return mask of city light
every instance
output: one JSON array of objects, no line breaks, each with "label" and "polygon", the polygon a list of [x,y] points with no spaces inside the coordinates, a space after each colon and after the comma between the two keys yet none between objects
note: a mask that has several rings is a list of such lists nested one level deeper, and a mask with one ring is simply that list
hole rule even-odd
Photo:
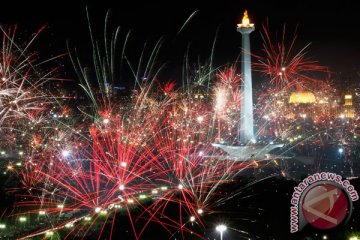
[{"label": "city light", "polygon": [[53,236],[54,234],[54,232],[50,230],[49,230],[47,231],[46,231],[45,235],[49,237],[49,236]]},{"label": "city light", "polygon": [[74,224],[72,223],[66,223],[65,226],[65,228],[70,228],[74,227]]},{"label": "city light", "polygon": [[223,224],[216,226],[216,231],[220,233],[220,239],[223,240],[223,231],[224,233],[227,229],[227,226]]},{"label": "city light", "polygon": [[40,210],[39,212],[39,216],[43,216],[46,215],[46,211]]}]

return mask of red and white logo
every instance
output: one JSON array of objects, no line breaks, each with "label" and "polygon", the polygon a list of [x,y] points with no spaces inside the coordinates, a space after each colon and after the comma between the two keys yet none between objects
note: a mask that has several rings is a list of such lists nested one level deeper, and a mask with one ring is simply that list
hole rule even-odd
[{"label": "red and white logo", "polygon": [[321,182],[310,187],[302,199],[302,212],[304,217],[309,224],[316,228],[321,229],[330,229],[335,227],[344,222],[350,213],[350,206],[348,197],[346,193],[342,189],[338,187],[333,184]]}]

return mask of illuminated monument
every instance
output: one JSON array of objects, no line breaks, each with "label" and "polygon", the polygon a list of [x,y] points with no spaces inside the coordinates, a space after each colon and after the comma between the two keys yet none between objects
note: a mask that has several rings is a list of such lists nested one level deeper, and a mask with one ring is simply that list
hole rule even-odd
[{"label": "illuminated monument", "polygon": [[241,88],[242,98],[240,113],[240,123],[238,137],[241,143],[247,144],[250,141],[255,142],[254,130],[253,107],[253,99],[251,65],[250,35],[255,29],[254,24],[250,23],[247,12],[246,10],[242,19],[242,23],[237,25],[237,31],[242,34],[242,45],[241,70],[243,79]]},{"label": "illuminated monument", "polygon": [[275,144],[271,143],[263,145],[257,144],[254,133],[253,103],[253,101],[251,66],[250,37],[250,33],[255,30],[254,24],[251,24],[246,10],[242,19],[242,23],[237,25],[237,31],[242,34],[242,61],[241,69],[243,78],[243,82],[241,87],[242,99],[240,113],[240,122],[238,134],[238,138],[241,145],[239,146],[235,146],[219,144],[211,144],[215,147],[218,147],[222,149],[226,152],[228,157],[238,161],[245,161],[253,159],[280,158],[281,156],[271,154],[270,151],[283,146],[283,144]]}]

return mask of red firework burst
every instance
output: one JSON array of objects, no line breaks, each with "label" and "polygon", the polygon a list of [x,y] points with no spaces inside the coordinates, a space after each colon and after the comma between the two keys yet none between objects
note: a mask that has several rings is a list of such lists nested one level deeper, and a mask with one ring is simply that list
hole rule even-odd
[{"label": "red firework burst", "polygon": [[262,31],[263,45],[262,51],[265,56],[254,55],[257,60],[253,63],[254,69],[269,77],[275,89],[279,90],[285,87],[290,87],[294,86],[298,88],[302,88],[309,84],[316,84],[321,83],[323,79],[321,77],[329,73],[328,68],[318,64],[318,62],[307,56],[307,51],[310,44],[307,44],[306,46],[299,49],[296,45],[297,36],[296,29],[290,41],[287,38],[287,34],[285,25],[279,40],[271,36],[268,22],[262,25],[263,33]]}]

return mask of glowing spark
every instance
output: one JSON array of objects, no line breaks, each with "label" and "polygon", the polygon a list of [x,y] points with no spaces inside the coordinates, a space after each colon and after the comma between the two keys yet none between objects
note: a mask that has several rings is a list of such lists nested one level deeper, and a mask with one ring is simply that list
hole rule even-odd
[{"label": "glowing spark", "polygon": [[71,153],[71,151],[67,150],[62,150],[62,153],[61,153],[63,157],[69,157]]}]

